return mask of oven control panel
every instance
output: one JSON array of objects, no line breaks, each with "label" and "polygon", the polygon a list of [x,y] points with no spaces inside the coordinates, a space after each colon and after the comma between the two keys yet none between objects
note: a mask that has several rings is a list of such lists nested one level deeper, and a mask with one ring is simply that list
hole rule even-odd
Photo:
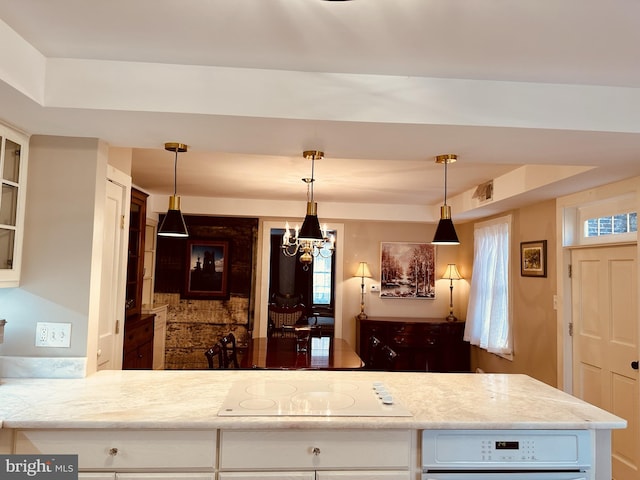
[{"label": "oven control panel", "polygon": [[455,468],[459,469],[484,468],[490,465],[496,468],[588,468],[591,464],[591,432],[587,430],[429,430],[422,433],[422,458],[423,468]]}]

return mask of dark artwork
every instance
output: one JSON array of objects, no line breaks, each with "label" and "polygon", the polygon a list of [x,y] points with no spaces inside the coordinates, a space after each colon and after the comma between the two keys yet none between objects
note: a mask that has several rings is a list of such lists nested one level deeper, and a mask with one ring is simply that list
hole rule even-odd
[{"label": "dark artwork", "polygon": [[[189,233],[189,237],[184,239],[179,238],[157,237],[155,293],[180,293],[182,297],[187,298],[186,283],[186,278],[190,265],[188,243],[227,242],[228,247],[224,273],[228,276],[227,298],[231,295],[249,298],[253,281],[255,243],[257,238],[258,218],[245,218],[202,216],[195,216],[185,215],[185,220]],[[220,295],[209,298],[223,299]]]},{"label": "dark artwork", "polygon": [[188,273],[186,279],[185,292],[185,296],[190,297],[223,297],[227,296],[227,272],[229,267],[228,262],[228,242],[224,241],[203,241],[195,240],[187,242],[188,247],[187,256],[189,259]]}]

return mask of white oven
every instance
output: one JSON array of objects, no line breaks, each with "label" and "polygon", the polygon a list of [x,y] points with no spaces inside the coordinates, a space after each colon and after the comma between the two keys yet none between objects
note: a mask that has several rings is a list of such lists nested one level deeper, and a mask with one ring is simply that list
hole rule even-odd
[{"label": "white oven", "polygon": [[429,430],[422,433],[422,480],[590,480],[592,467],[591,432],[587,430]]}]

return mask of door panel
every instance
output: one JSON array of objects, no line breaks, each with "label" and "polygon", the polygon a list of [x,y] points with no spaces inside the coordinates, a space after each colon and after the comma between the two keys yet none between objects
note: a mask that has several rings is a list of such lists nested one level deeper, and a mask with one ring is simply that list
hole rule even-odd
[{"label": "door panel", "polygon": [[573,250],[572,255],[572,303],[574,335],[573,340],[573,386],[575,395],[628,420],[628,429],[614,431],[612,439],[612,466],[614,480],[637,480],[639,473],[640,452],[639,403],[638,371],[631,368],[631,363],[638,358],[637,263],[635,246],[616,246]]},{"label": "door panel", "polygon": [[123,186],[107,181],[107,185],[104,222],[100,312],[97,358],[97,369],[120,369],[122,364],[122,333],[118,332],[117,321],[121,332],[124,326],[124,310],[121,299],[124,295],[120,283],[121,273],[123,268],[121,252],[124,239],[124,231],[122,227],[123,209],[123,200],[126,190]]}]

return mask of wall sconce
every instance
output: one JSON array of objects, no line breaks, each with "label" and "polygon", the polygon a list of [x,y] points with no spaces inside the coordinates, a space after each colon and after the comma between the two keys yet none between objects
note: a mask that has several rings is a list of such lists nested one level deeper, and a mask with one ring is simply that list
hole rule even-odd
[{"label": "wall sconce", "polygon": [[169,201],[169,208],[158,231],[158,236],[175,237],[188,237],[188,231],[184,219],[180,210],[180,198],[177,194],[177,166],[178,152],[187,152],[188,146],[184,144],[173,142],[169,142],[164,144],[165,150],[175,152],[174,171],[174,195],[170,196]]},{"label": "wall sconce", "polygon": [[446,318],[447,321],[452,322],[458,321],[457,320],[453,313],[453,280],[459,280],[463,278],[460,274],[455,264],[448,264],[448,265],[442,277],[444,279],[450,279],[450,310],[449,314]]},{"label": "wall sconce", "polygon": [[460,243],[457,236],[451,217],[451,207],[447,205],[447,167],[449,163],[454,163],[457,159],[457,155],[454,154],[438,155],[434,161],[439,164],[444,164],[444,181],[444,204],[441,208],[441,216],[433,239],[432,244],[451,245],[457,245]]},{"label": "wall sconce", "polygon": [[365,285],[364,278],[371,278],[372,276],[367,262],[360,262],[358,266],[356,271],[353,276],[361,278],[361,297],[360,314],[356,317],[359,319],[366,319],[367,317],[364,311],[365,303],[364,304],[365,289]]}]

